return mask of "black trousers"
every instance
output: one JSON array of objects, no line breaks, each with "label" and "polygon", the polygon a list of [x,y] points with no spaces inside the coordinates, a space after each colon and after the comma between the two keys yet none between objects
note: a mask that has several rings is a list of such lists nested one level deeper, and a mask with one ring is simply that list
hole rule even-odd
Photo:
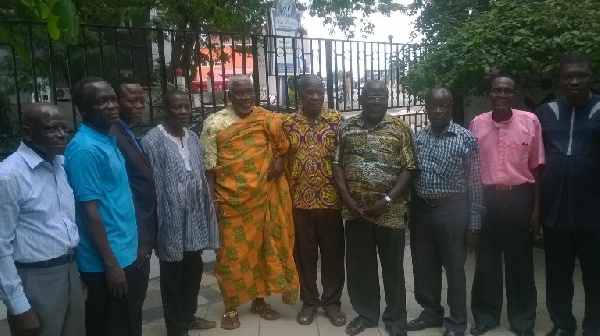
[{"label": "black trousers", "polygon": [[[340,300],[345,282],[344,261],[345,246],[343,221],[340,209],[316,209],[310,210],[293,208],[295,232],[294,258],[298,273],[300,285],[300,298],[304,306],[329,309],[339,309],[341,304]],[[321,281],[323,292],[320,298],[317,286],[317,264],[319,257],[319,249],[321,256]]]},{"label": "black trousers", "polygon": [[376,326],[379,320],[380,312],[380,293],[377,255],[381,264],[383,282],[385,294],[386,307],[381,318],[386,326],[400,330],[406,330],[406,295],[403,265],[405,240],[405,229],[399,229],[385,228],[362,219],[347,221],[345,226],[346,244],[346,254],[347,288],[351,304],[357,314],[371,322],[372,326]]},{"label": "black trousers", "polygon": [[[439,323],[443,321],[447,330],[464,333],[467,325],[466,294],[466,280],[464,265],[466,258],[465,237],[469,219],[469,210],[467,200],[459,200],[450,202],[434,207],[428,207],[421,198],[413,197],[411,215],[415,234],[414,241],[414,252],[418,262],[413,264],[417,267],[414,271],[414,282],[419,285],[415,288],[415,297],[417,301],[423,308],[420,318],[431,323]],[[441,305],[442,277],[442,267],[446,272],[448,291],[447,295],[450,314],[449,318],[444,318],[444,309]]]},{"label": "black trousers", "polygon": [[198,305],[198,297],[203,270],[202,251],[185,251],[182,261],[170,262],[160,261],[160,278],[161,296],[163,305],[165,322],[168,336],[178,336],[182,333],[188,330],[188,325],[194,321],[196,312]]},{"label": "black trousers", "polygon": [[130,311],[131,321],[132,335],[141,336],[142,334],[142,317],[143,305],[146,297],[148,286],[150,270],[150,259],[148,258],[139,268],[135,268],[132,275],[132,281],[136,283],[136,285],[129,289],[128,295],[130,296]]},{"label": "black trousers", "polygon": [[532,331],[535,325],[537,298],[534,275],[533,256],[533,236],[530,230],[530,220],[534,204],[534,191],[533,186],[523,186],[509,191],[498,191],[492,188],[485,188],[484,193],[486,213],[483,219],[476,258],[476,268],[472,291],[471,309],[476,323],[486,325],[495,325],[500,323],[503,298],[503,276],[502,257],[504,255],[507,304],[507,317],[513,331]]},{"label": "black trousers", "polygon": [[582,328],[585,336],[600,335],[600,230],[578,229],[555,229],[544,225],[543,229],[546,270],[546,290],[547,308],[554,326],[566,330],[574,330],[578,327],[576,320],[572,313],[572,303],[574,291],[573,277],[576,256],[579,258],[585,295],[585,311]]},{"label": "black trousers", "polygon": [[105,272],[81,272],[80,276],[82,280],[86,285],[88,289],[88,295],[85,306],[86,336],[130,336],[135,334],[132,331],[132,318],[131,314],[133,301],[131,293],[136,292],[138,284],[135,280],[135,275],[136,269],[132,264],[124,268],[129,293],[118,298],[109,293],[106,278]]}]

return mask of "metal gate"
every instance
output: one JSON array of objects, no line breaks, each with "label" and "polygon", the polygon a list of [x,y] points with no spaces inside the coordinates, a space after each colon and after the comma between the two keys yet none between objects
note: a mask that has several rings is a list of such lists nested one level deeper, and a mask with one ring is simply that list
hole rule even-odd
[{"label": "metal gate", "polygon": [[388,42],[366,42],[265,35],[213,33],[174,30],[157,27],[134,27],[81,24],[78,43],[72,44],[51,40],[43,23],[15,21],[7,23],[11,31],[26,48],[29,53],[18,53],[9,45],[0,43],[0,154],[11,152],[18,142],[22,106],[35,101],[47,101],[57,104],[59,109],[70,116],[72,130],[79,122],[69,91],[79,79],[88,76],[99,76],[110,82],[124,76],[134,77],[141,82],[147,94],[148,108],[137,131],[142,132],[159,122],[162,111],[161,95],[168,90],[178,88],[188,93],[194,107],[193,125],[197,131],[206,115],[222,108],[228,104],[228,81],[231,76],[245,75],[253,77],[256,96],[256,104],[277,112],[289,112],[297,109],[298,104],[296,82],[305,74],[315,74],[322,78],[326,91],[326,105],[344,111],[360,111],[358,97],[365,82],[372,79],[383,80],[389,88],[388,106],[414,128],[419,128],[427,122],[419,101],[405,92],[400,83],[403,70],[400,64],[409,64],[424,53],[423,46]]}]

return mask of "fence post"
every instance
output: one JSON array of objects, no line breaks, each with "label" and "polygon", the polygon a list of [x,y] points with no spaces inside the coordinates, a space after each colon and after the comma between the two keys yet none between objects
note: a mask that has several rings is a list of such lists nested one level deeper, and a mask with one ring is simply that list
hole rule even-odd
[{"label": "fence post", "polygon": [[254,90],[255,96],[255,105],[258,106],[260,105],[260,82],[259,84],[260,78],[259,70],[258,49],[258,39],[256,35],[252,35],[251,38],[252,47],[251,48],[252,52],[253,68],[253,74],[252,72]]},{"label": "fence post", "polygon": [[333,49],[332,40],[325,40],[325,54],[326,66],[327,90],[328,104],[328,108],[332,109],[335,108],[334,84],[333,61],[332,63],[333,55]]}]

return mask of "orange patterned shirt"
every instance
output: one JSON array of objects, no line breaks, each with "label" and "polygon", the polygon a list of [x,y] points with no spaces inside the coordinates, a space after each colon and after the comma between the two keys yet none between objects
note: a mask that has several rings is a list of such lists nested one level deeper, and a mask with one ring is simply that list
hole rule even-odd
[{"label": "orange patterned shirt", "polygon": [[283,128],[290,141],[290,148],[286,156],[286,170],[291,190],[293,207],[303,209],[338,209],[342,206],[333,179],[333,160],[335,149],[335,139],[339,125],[344,118],[338,110],[323,109],[315,124],[311,125],[309,121],[301,110],[293,114],[285,115],[283,123]]}]

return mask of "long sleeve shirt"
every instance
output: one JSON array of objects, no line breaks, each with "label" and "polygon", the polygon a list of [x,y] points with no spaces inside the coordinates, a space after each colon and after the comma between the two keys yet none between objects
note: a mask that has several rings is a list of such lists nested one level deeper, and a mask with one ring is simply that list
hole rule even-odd
[{"label": "long sleeve shirt", "polygon": [[27,299],[15,266],[14,262],[29,263],[49,260],[66,254],[68,250],[77,246],[80,241],[75,220],[75,209],[73,193],[68,183],[63,166],[63,156],[56,156],[52,164],[44,160],[24,143],[17,150],[0,164],[0,226],[0,298],[6,305],[11,314],[18,315],[30,309],[30,305]]}]

